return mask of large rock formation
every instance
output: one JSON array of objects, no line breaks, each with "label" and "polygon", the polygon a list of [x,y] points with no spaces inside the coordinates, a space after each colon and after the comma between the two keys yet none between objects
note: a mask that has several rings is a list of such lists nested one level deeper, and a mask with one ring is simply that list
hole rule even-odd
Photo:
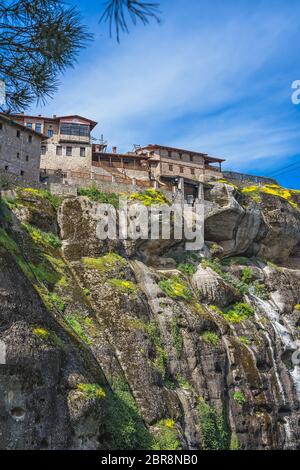
[{"label": "large rock formation", "polygon": [[184,252],[182,242],[173,240],[129,242],[117,240],[100,241],[96,235],[97,204],[86,197],[70,197],[60,202],[44,192],[25,190],[7,196],[1,203],[0,250],[0,339],[6,347],[6,361],[0,368],[0,408],[1,424],[0,449],[299,449],[300,369],[294,358],[300,344],[300,270],[297,259],[300,243],[300,213],[297,207],[297,194],[285,197],[258,190],[246,192],[223,183],[215,183],[206,191],[205,228],[206,249],[193,255]]}]

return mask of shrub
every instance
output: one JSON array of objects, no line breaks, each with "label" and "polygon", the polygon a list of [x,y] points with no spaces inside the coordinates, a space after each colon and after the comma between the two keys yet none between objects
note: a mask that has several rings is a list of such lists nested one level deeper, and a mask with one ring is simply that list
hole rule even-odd
[{"label": "shrub", "polygon": [[197,407],[198,416],[199,420],[199,426],[201,431],[202,437],[202,446],[203,450],[223,450],[229,448],[229,444],[228,429],[227,422],[224,410],[220,414],[202,398],[199,398],[199,403]]},{"label": "shrub", "polygon": [[85,196],[89,198],[93,201],[106,204],[109,204],[116,208],[120,207],[119,206],[119,196],[115,193],[106,193],[101,191],[95,187],[91,187],[93,188],[82,188],[78,190],[78,195],[83,196]]},{"label": "shrub", "polygon": [[139,193],[135,193],[131,194],[129,198],[131,201],[135,201],[140,202],[144,205],[146,206],[157,205],[171,205],[171,202],[165,195],[162,191],[153,189],[148,189]]},{"label": "shrub", "polygon": [[201,334],[201,335],[203,339],[205,342],[214,346],[216,346],[220,343],[220,339],[219,336],[215,333],[211,331],[206,331]]},{"label": "shrub", "polygon": [[[65,319],[69,325],[75,332],[80,338],[83,342],[89,346],[93,344],[86,334],[80,321],[78,317],[73,314],[69,314],[67,315],[66,315]],[[85,319],[81,319],[83,324]]]},{"label": "shrub", "polygon": [[254,308],[250,305],[246,303],[238,303],[233,306],[223,313],[224,316],[229,322],[234,323],[239,323],[242,321],[247,320],[250,316],[254,315]]},{"label": "shrub", "polygon": [[60,239],[54,234],[50,232],[46,233],[37,228],[32,226],[29,224],[22,224],[22,228],[24,228],[30,235],[33,241],[36,243],[46,247],[59,248],[62,244]]},{"label": "shrub", "polygon": [[104,390],[100,386],[96,384],[81,383],[77,385],[77,390],[83,393],[87,398],[92,399],[101,399],[107,396]]},{"label": "shrub", "polygon": [[175,422],[171,419],[163,419],[156,424],[157,430],[155,441],[153,446],[151,450],[181,450],[181,445],[175,426]]},{"label": "shrub", "polygon": [[165,293],[168,297],[175,299],[181,299],[189,301],[192,300],[193,296],[192,292],[190,290],[187,286],[185,282],[177,276],[173,276],[167,279],[166,279],[159,282],[159,286]]},{"label": "shrub", "polygon": [[23,197],[33,196],[41,199],[45,199],[48,200],[55,209],[58,209],[61,204],[63,199],[62,197],[51,194],[51,192],[47,190],[36,189],[32,188],[18,188],[17,191],[17,198],[20,199]]},{"label": "shrub", "polygon": [[106,431],[101,442],[101,448],[105,450],[109,449],[114,450],[150,450],[153,444],[153,440],[140,415],[134,399],[128,386],[122,378],[118,378],[111,384],[112,390],[107,391],[105,407],[106,406],[107,419],[105,425]]},{"label": "shrub", "polygon": [[242,276],[241,279],[243,283],[248,284],[250,283],[253,278],[253,273],[251,268],[247,267],[245,267],[242,272]]},{"label": "shrub", "polygon": [[183,340],[180,328],[178,324],[178,319],[175,317],[173,317],[170,323],[172,338],[173,345],[176,351],[177,358],[180,358],[182,352],[183,344]]},{"label": "shrub", "polygon": [[123,293],[134,294],[135,296],[138,292],[138,286],[132,282],[127,280],[122,280],[113,278],[115,279],[109,279],[109,283],[113,286],[118,290]]},{"label": "shrub", "polygon": [[254,314],[254,309],[251,305],[244,303],[238,303],[224,311],[215,306],[210,306],[210,309],[216,313],[223,316],[225,319],[231,323],[239,323],[247,319]]},{"label": "shrub", "polygon": [[189,275],[193,275],[197,270],[197,269],[194,265],[190,264],[179,264],[177,268],[183,273]]},{"label": "shrub", "polygon": [[234,401],[238,403],[240,405],[244,405],[242,404],[246,403],[246,399],[244,395],[241,391],[236,391],[235,393],[234,391],[233,397]]}]

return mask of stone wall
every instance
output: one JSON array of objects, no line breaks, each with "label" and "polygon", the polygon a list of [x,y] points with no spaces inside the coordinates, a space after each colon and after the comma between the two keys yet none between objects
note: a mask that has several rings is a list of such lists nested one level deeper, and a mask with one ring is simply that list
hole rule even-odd
[{"label": "stone wall", "polygon": [[[39,182],[41,137],[35,133],[26,130],[22,130],[22,128],[0,117],[0,169],[19,176],[23,175],[25,179],[28,179]],[[19,133],[19,137],[17,136],[17,132]],[[31,135],[31,142],[29,138]]]},{"label": "stone wall", "polygon": [[26,187],[31,187],[37,189],[48,189],[48,185],[40,182],[33,179],[22,177],[18,175],[13,174],[0,169],[0,189],[4,189],[8,187],[13,187],[17,186]]}]

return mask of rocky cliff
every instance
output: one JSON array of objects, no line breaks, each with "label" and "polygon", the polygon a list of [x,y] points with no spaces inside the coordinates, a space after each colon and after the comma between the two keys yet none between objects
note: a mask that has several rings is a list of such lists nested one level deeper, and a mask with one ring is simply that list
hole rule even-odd
[{"label": "rocky cliff", "polygon": [[[175,240],[127,242],[113,240],[101,242],[96,236],[97,192],[92,191],[85,196],[59,199],[44,191],[23,189],[5,193],[1,201],[0,234],[0,343],[6,351],[6,364],[0,364],[0,449],[299,449],[300,368],[295,359],[300,343],[300,192],[286,190],[273,185],[240,189],[224,181],[209,185],[205,191],[205,249],[198,253],[185,252],[183,243]],[[146,194],[144,202],[162,198]],[[106,202],[117,202],[111,195]]]}]

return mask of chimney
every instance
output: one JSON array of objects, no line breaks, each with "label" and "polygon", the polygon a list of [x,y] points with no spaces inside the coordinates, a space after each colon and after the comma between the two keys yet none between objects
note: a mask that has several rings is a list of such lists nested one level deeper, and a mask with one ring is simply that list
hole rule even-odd
[{"label": "chimney", "polygon": [[117,148],[118,147],[114,146],[112,148],[112,153],[116,154],[117,152]]}]

